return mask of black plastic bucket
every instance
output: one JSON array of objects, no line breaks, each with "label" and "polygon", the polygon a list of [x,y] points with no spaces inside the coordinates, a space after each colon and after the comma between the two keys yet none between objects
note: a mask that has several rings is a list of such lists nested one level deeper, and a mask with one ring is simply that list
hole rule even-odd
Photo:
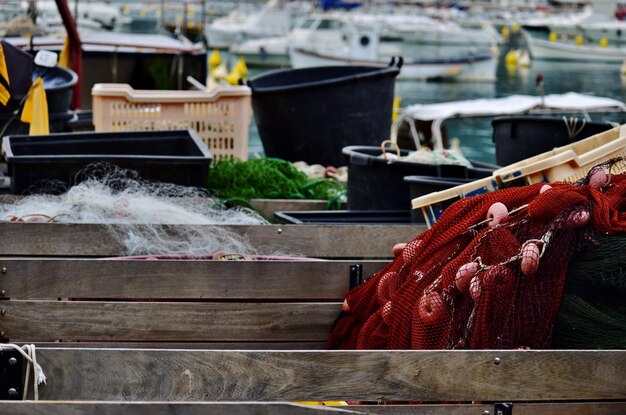
[{"label": "black plastic bucket", "polygon": [[[348,162],[348,197],[347,206],[349,210],[411,210],[411,200],[408,182],[404,182],[404,177],[415,175],[462,179],[475,179],[489,176],[498,166],[478,162],[470,161],[474,167],[470,168],[459,165],[446,165],[424,164],[398,160],[380,158],[381,147],[363,146],[347,146],[342,151]],[[408,156],[409,150],[400,150],[400,156]]]},{"label": "black plastic bucket", "polygon": [[73,90],[78,81],[77,73],[69,69],[57,66],[52,68],[44,68],[38,67],[33,73],[33,81],[38,76],[43,75],[44,89],[45,89],[49,113],[63,113],[69,110],[71,102]]},{"label": "black plastic bucket", "polygon": [[273,71],[250,79],[248,84],[252,90],[252,104],[255,119],[266,156],[279,158],[291,161],[306,161],[307,163],[338,166],[344,164],[345,160],[341,153],[343,147],[354,144],[373,145],[378,144],[389,137],[394,93],[395,79],[400,71],[398,67],[330,66],[302,69]]},{"label": "black plastic bucket", "polygon": [[554,117],[526,116],[514,116],[510,117],[497,117],[492,121],[493,131],[493,140],[496,150],[496,163],[500,165],[505,166],[551,150],[556,147],[561,147],[613,128],[611,124],[603,122],[592,122],[581,119],[569,119]]}]

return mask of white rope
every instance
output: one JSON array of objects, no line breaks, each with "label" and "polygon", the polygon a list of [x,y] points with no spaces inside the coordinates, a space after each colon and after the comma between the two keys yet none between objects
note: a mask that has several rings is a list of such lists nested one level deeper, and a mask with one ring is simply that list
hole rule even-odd
[{"label": "white rope", "polygon": [[36,352],[34,344],[26,344],[21,347],[15,344],[8,343],[6,344],[0,344],[0,350],[11,349],[18,351],[27,361],[27,366],[23,390],[23,399],[26,400],[28,392],[28,388],[30,373],[30,367],[33,366],[33,375],[34,379],[33,384],[33,396],[35,401],[39,399],[38,392],[38,384],[46,384],[46,377],[41,367],[36,360]]},{"label": "white rope", "polygon": [[569,120],[566,116],[562,116],[565,123],[568,134],[570,140],[574,140],[576,136],[581,133],[584,128],[586,124],[586,119],[582,118],[582,124],[577,129],[578,119],[579,118],[571,117]]}]

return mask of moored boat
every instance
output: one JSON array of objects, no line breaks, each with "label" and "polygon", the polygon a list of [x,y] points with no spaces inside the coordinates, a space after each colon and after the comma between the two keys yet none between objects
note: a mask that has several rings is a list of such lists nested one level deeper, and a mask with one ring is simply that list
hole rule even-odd
[{"label": "moored boat", "polygon": [[557,42],[536,38],[525,32],[524,35],[531,55],[533,59],[549,60],[567,60],[593,62],[622,63],[626,58],[626,48],[605,47],[580,45]]}]

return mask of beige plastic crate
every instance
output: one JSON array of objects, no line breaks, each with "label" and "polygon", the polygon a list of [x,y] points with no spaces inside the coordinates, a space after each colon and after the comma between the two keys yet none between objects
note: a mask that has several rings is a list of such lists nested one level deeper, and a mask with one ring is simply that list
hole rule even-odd
[{"label": "beige plastic crate", "polygon": [[[458,199],[508,187],[513,184],[527,184],[562,181],[567,182],[574,182],[586,176],[590,169],[595,165],[612,158],[626,155],[626,124],[569,145],[557,148],[545,153],[518,162],[495,171],[492,176],[448,189],[419,197],[412,200],[412,208],[421,210],[428,227],[432,227],[439,218],[445,208]],[[626,171],[626,163],[621,162],[612,167],[612,173],[622,173]]]},{"label": "beige plastic crate", "polygon": [[251,115],[251,90],[246,86],[218,87],[210,91],[135,90],[127,84],[97,84],[92,88],[93,112],[93,121],[96,131],[132,131],[194,129],[212,154],[214,160],[238,158],[245,161],[248,157],[248,138]]},{"label": "beige plastic crate", "polygon": [[[586,176],[590,169],[595,165],[612,158],[620,156],[626,156],[626,124],[598,134],[572,144],[556,148],[550,151],[521,161],[497,170],[493,174],[501,186],[505,186],[510,182],[523,178],[526,184],[561,181],[572,183]],[[612,173],[623,173],[626,169],[626,164],[619,163],[612,169]]]}]

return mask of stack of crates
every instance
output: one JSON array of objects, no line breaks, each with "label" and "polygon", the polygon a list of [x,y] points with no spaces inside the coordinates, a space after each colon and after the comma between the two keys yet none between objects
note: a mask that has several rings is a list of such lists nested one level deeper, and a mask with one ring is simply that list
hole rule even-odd
[{"label": "stack of crates", "polygon": [[[481,194],[491,191],[513,186],[533,184],[543,182],[574,182],[585,177],[592,167],[609,159],[621,156],[626,156],[626,124],[568,145],[556,148],[552,150],[496,170],[492,176],[445,190],[418,197],[412,200],[412,208],[421,210],[428,227],[432,227],[439,218],[445,208],[460,198]],[[614,166],[611,173],[626,173],[626,162],[622,162]]]}]

